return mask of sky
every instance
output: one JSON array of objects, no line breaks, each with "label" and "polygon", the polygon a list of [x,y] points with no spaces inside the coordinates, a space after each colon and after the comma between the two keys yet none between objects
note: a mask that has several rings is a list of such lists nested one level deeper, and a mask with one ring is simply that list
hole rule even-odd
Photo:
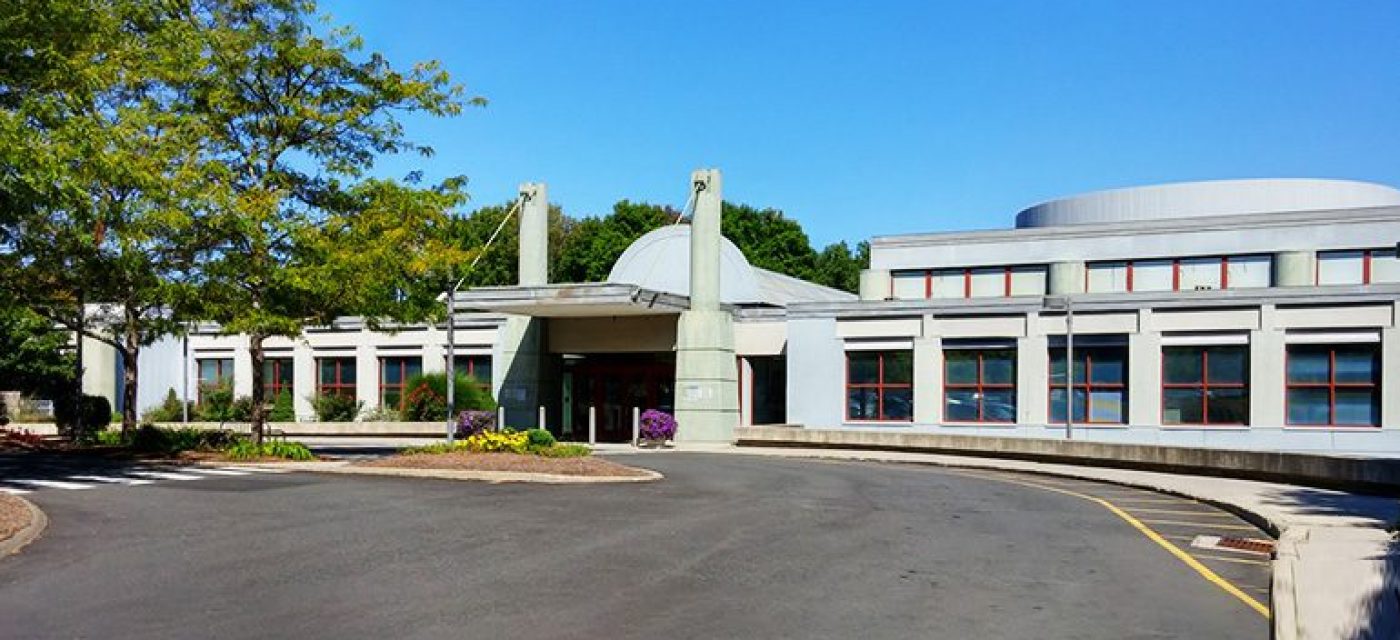
[{"label": "sky", "polygon": [[1016,211],[1044,200],[1102,189],[1187,180],[1269,177],[1347,178],[1400,185],[1400,1],[1056,0],[938,2],[585,0],[322,0],[321,10],[364,36],[366,50],[382,52],[396,67],[434,58],[486,106],[446,120],[411,115],[404,119],[409,137],[436,148],[435,157],[385,158],[375,171],[397,177],[419,168],[430,178],[466,174],[474,207],[513,200],[520,182],[545,181],[552,201],[574,216],[606,214],[618,199],[682,206],[692,169],[715,166],[723,172],[725,200],[781,210],[801,222],[816,245],[893,234],[1011,227]]}]

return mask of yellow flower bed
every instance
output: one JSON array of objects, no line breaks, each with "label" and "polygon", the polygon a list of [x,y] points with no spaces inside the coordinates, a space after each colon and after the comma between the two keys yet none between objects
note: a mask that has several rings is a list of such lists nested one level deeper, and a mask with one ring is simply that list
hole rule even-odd
[{"label": "yellow flower bed", "polygon": [[528,441],[527,434],[523,432],[501,431],[483,431],[467,438],[464,442],[464,447],[473,452],[501,452],[522,453],[526,452]]}]

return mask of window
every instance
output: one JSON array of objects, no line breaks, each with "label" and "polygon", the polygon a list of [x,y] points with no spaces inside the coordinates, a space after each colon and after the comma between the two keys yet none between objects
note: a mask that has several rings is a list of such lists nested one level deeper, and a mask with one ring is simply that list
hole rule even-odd
[{"label": "window", "polygon": [[420,357],[414,356],[394,356],[380,358],[380,407],[402,410],[404,397],[405,385],[409,379],[422,373],[422,361]]},{"label": "window", "polygon": [[284,391],[289,393],[293,392],[293,358],[264,358],[263,369],[263,384],[265,392],[265,397],[269,402],[274,401]]},{"label": "window", "polygon": [[1328,251],[1318,253],[1315,279],[1316,285],[1351,285],[1400,282],[1400,263],[1394,249],[1367,249],[1362,250]]},{"label": "window", "polygon": [[1163,346],[1162,420],[1164,424],[1233,424],[1240,425],[1248,423],[1248,347],[1235,345],[1225,346]]},{"label": "window", "polygon": [[957,422],[1012,423],[1016,421],[1015,350],[1008,348],[944,348],[944,421]]},{"label": "window", "polygon": [[332,395],[353,398],[357,397],[356,386],[356,358],[348,357],[340,358],[317,358],[318,367],[317,390],[318,395]]},{"label": "window", "polygon": [[846,395],[848,420],[890,421],[911,421],[913,400],[912,387],[913,358],[910,350],[893,351],[847,351],[847,386]]},{"label": "window", "polygon": [[[1075,423],[1125,424],[1127,413],[1127,346],[1077,346],[1074,350],[1073,415]],[[1065,348],[1050,348],[1050,422],[1065,423],[1067,397]]]},{"label": "window", "polygon": [[233,360],[229,358],[203,358],[197,360],[198,377],[197,392],[197,402],[202,404],[205,391],[225,386],[232,386],[234,378],[233,371]]},{"label": "window", "polygon": [[1144,291],[1180,291],[1268,287],[1272,282],[1272,255],[1242,255],[1236,256],[1097,262],[1087,264],[1085,281],[1086,291],[1092,293]]},{"label": "window", "polygon": [[1380,372],[1379,351],[1376,344],[1319,345],[1309,344],[1294,344],[1287,347],[1286,389],[1287,423],[1293,425],[1347,426],[1379,426],[1379,382]]},{"label": "window", "polygon": [[891,276],[890,297],[897,299],[950,299],[1044,295],[1047,289],[1047,266],[1008,266],[948,269],[894,271]]},{"label": "window", "polygon": [[492,355],[461,355],[455,356],[454,372],[458,375],[465,375],[473,379],[478,386],[489,390],[492,383]]}]

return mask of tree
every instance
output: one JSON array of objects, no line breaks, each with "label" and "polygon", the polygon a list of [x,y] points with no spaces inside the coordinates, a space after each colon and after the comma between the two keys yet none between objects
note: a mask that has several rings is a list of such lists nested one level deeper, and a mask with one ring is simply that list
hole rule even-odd
[{"label": "tree", "polygon": [[614,205],[612,213],[608,216],[584,218],[570,227],[556,258],[557,270],[550,276],[566,282],[600,282],[606,279],[616,261],[631,243],[649,231],[674,222],[679,212],[667,207],[621,200]]},{"label": "tree", "polygon": [[[518,283],[519,223],[514,218],[502,228],[493,245],[485,252],[471,274],[456,274],[458,278],[465,277],[464,287],[491,286],[509,286]],[[484,249],[487,241],[500,224],[503,217],[515,207],[515,202],[493,205],[480,208],[465,217],[453,218],[447,226],[447,240],[463,252],[476,252]],[[549,207],[548,240],[550,249],[557,254],[569,235],[574,221],[566,217],[556,204]],[[558,281],[556,271],[559,264],[557,260],[550,260],[551,280]],[[445,291],[454,281],[434,284],[434,292]],[[518,209],[513,215],[519,216]]]},{"label": "tree", "polygon": [[431,294],[413,283],[465,258],[444,243],[447,211],[462,204],[464,179],[453,178],[423,189],[416,182],[365,179],[377,156],[404,152],[433,153],[407,139],[396,114],[411,112],[453,117],[467,104],[485,104],[480,98],[467,99],[436,62],[419,63],[407,71],[396,70],[379,54],[361,55],[362,41],[348,28],[333,28],[324,36],[313,33],[314,2],[295,0],[201,0],[186,7],[182,16],[202,50],[203,70],[188,92],[194,112],[212,125],[207,154],[220,167],[221,189],[208,195],[214,208],[207,228],[218,247],[207,254],[200,294],[204,316],[221,324],[224,332],[247,334],[252,362],[253,434],[260,442],[267,409],[263,385],[264,341],[271,336],[297,336],[306,325],[322,324],[341,314],[365,315],[373,325],[381,318],[412,321],[435,310]]},{"label": "tree", "polygon": [[[190,198],[208,186],[198,156],[201,124],[176,108],[179,97],[170,84],[179,81],[181,42],[169,17],[145,2],[68,0],[55,3],[21,0],[0,24],[9,68],[0,74],[0,148],[0,199],[12,208],[2,257],[7,274],[0,289],[48,320],[115,347],[121,358],[124,382],[123,432],[136,427],[139,350],[179,327],[172,311],[192,262],[193,250],[183,237],[190,231],[196,206]],[[87,299],[102,302],[95,314],[90,311]]]},{"label": "tree", "polygon": [[869,243],[864,241],[858,243],[854,254],[846,243],[843,241],[829,245],[817,256],[815,268],[811,279],[818,284],[854,293],[858,291],[860,273],[869,263]]},{"label": "tree", "polygon": [[817,256],[800,224],[796,221],[788,218],[780,211],[768,208],[760,210],[744,204],[733,204],[724,202],[722,214],[722,234],[736,245],[753,266],[804,279],[811,279],[815,268]]},{"label": "tree", "polygon": [[58,329],[50,322],[25,308],[16,306],[0,306],[0,380],[5,390],[39,395],[50,398],[65,392],[69,384],[73,355],[65,349],[69,333]]}]

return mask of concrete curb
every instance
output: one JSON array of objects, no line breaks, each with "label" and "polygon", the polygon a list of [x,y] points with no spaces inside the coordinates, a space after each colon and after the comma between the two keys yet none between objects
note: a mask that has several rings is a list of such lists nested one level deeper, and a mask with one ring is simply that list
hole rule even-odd
[{"label": "concrete curb", "polygon": [[474,470],[459,470],[356,466],[347,461],[328,462],[300,462],[244,464],[243,466],[334,474],[395,477],[425,478],[494,483],[582,484],[636,483],[657,481],[665,478],[661,473],[646,469],[640,469],[646,475],[638,476],[579,476],[552,474]]},{"label": "concrete curb", "polygon": [[[1286,520],[1230,498],[1180,486],[1167,487],[1149,480],[1125,477],[1124,470],[1056,464],[1054,468],[1046,468],[1047,463],[979,457],[959,457],[948,453],[926,454],[872,450],[824,448],[816,449],[750,446],[732,448],[729,453],[783,457],[909,463],[952,468],[967,468],[1021,472],[1129,486],[1193,499],[1228,510],[1277,535],[1276,557],[1272,567],[1271,620],[1274,639],[1354,637],[1341,629],[1348,623],[1333,618],[1339,597],[1305,599],[1299,592],[1307,586],[1299,581],[1306,568],[1301,547],[1313,541],[1315,527]],[[1320,527],[1330,533],[1335,530],[1360,532],[1376,528],[1349,524],[1334,527]],[[1143,472],[1187,478],[1197,476],[1151,471]]]},{"label": "concrete curb", "polygon": [[21,497],[15,496],[18,500],[26,506],[30,515],[29,523],[18,532],[6,539],[0,541],[0,558],[15,554],[38,538],[47,527],[48,521],[46,514],[31,502]]}]

